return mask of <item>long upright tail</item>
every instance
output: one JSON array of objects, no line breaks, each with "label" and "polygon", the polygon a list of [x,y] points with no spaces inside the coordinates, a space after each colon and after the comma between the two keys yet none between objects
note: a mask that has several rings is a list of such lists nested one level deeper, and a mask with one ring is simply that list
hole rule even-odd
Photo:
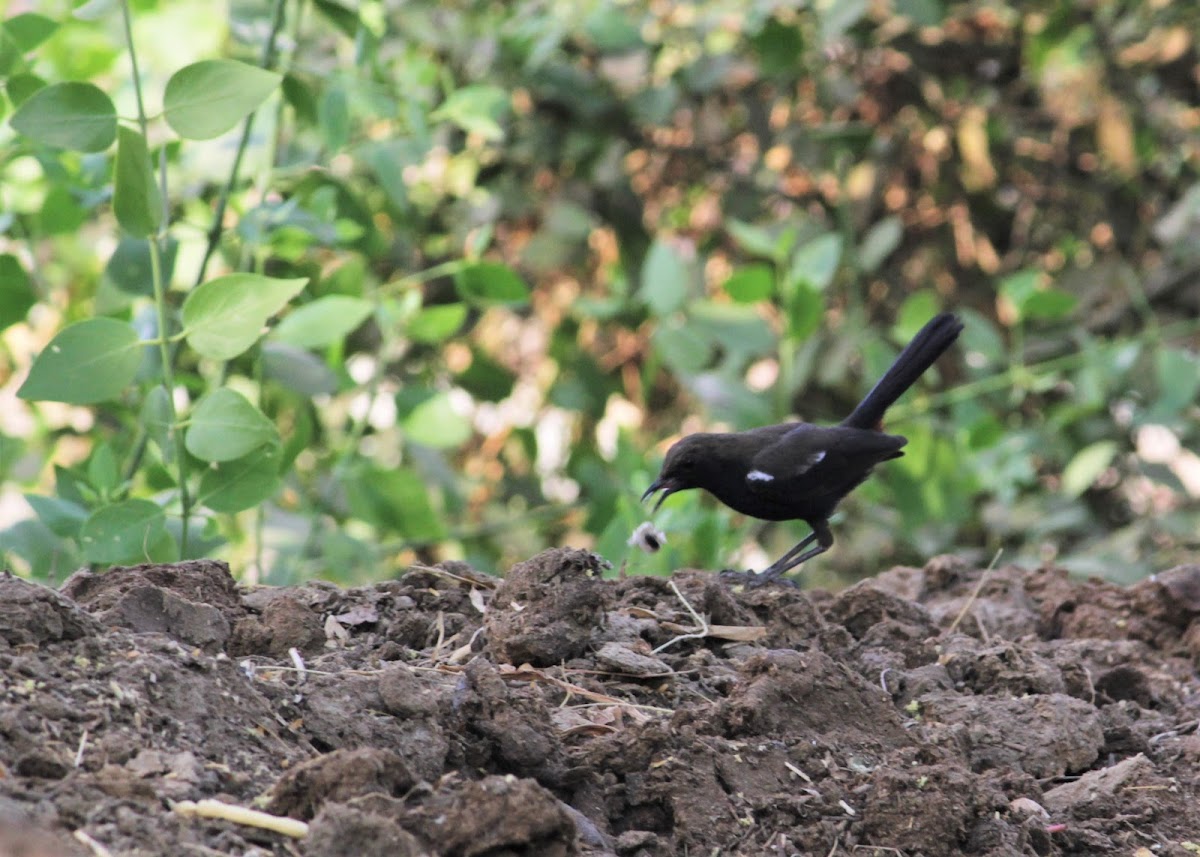
[{"label": "long upright tail", "polygon": [[955,315],[944,313],[934,317],[922,328],[875,386],[842,423],[843,426],[868,429],[878,428],[886,411],[949,347],[957,338],[964,325]]}]

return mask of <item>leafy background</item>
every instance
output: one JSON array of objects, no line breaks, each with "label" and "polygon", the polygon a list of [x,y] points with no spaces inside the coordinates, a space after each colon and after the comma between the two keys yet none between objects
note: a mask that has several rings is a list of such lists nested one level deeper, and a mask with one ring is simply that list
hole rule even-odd
[{"label": "leafy background", "polygon": [[847,580],[944,551],[1028,563],[1055,560],[1078,572],[1131,580],[1193,557],[1200,527],[1196,349],[1200,298],[1200,11],[1181,3],[861,1],[772,2],[235,2],[221,9],[201,0],[10,3],[0,33],[4,126],[0,133],[0,549],[17,571],[56,581],[80,565],[223,555],[250,581],[376,580],[410,563],[457,558],[496,572],[550,544],[589,545],[635,572],[761,564],[805,533],[804,525],[747,522],[692,492],[671,498],[658,515],[669,548],[646,558],[624,543],[646,513],[637,502],[669,441],[684,431],[844,417],[918,326],[942,307],[965,317],[962,346],[891,412],[888,428],[909,436],[908,452],[850,497],[834,524],[837,546],[808,571],[815,581]]}]

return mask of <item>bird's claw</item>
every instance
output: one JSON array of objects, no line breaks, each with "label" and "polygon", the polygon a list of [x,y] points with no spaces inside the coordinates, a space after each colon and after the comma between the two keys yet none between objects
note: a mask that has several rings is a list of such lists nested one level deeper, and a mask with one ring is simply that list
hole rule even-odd
[{"label": "bird's claw", "polygon": [[720,579],[732,584],[741,584],[747,589],[756,589],[772,583],[794,588],[799,588],[799,584],[794,580],[765,572],[756,572],[752,570],[723,569],[719,574]]}]

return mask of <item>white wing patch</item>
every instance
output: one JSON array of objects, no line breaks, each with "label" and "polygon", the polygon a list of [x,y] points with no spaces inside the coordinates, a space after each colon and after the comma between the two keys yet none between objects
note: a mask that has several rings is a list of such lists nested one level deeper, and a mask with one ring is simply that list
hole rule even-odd
[{"label": "white wing patch", "polygon": [[749,472],[746,477],[747,480],[753,482],[768,482],[773,481],[775,477],[768,473],[756,469]]}]

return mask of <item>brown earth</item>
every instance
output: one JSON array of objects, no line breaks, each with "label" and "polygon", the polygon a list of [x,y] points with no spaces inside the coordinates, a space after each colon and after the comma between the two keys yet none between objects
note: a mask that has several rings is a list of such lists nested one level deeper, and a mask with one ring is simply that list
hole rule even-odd
[{"label": "brown earth", "polygon": [[[1200,760],[1200,566],[1183,566],[1131,587],[1069,580],[1060,570],[975,570],[947,557],[919,569],[897,568],[838,594],[781,588],[737,593],[709,573],[681,572],[671,581],[655,578],[601,579],[601,564],[589,553],[561,548],[517,565],[502,582],[456,564],[410,572],[399,580],[345,590],[321,582],[287,589],[240,590],[221,563],[201,562],[78,573],[58,592],[12,577],[0,579],[0,857],[23,855],[551,855],[910,855],[1193,854],[1200,839],[1197,765]],[[210,798],[308,822],[306,835],[293,837],[233,821],[184,815],[185,802]]]}]

